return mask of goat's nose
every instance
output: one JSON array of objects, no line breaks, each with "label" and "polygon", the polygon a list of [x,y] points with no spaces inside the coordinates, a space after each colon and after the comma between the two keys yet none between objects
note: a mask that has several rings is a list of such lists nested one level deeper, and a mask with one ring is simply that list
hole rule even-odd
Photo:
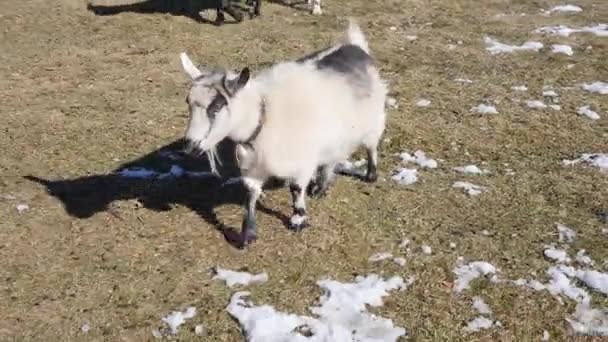
[{"label": "goat's nose", "polygon": [[192,154],[195,148],[195,144],[190,140],[186,140],[185,143],[184,150],[183,150],[185,154]]}]

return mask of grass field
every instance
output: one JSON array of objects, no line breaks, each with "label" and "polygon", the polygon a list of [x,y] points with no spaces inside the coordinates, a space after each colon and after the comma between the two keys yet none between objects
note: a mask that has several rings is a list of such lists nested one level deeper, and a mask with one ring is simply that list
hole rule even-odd
[{"label": "grass field", "polygon": [[[573,339],[568,320],[577,305],[563,296],[563,306],[551,293],[479,279],[459,295],[452,290],[457,259],[487,261],[498,268],[501,279],[533,278],[547,283],[546,269],[555,263],[542,256],[546,244],[558,245],[557,222],[572,228],[578,234],[567,250],[571,258],[582,248],[595,260],[594,270],[608,271],[608,224],[598,214],[608,212],[608,174],[585,164],[565,166],[561,160],[578,158],[582,153],[608,153],[608,96],[583,90],[582,83],[608,82],[608,37],[578,32],[566,37],[533,33],[540,26],[562,24],[577,28],[607,22],[608,3],[597,0],[574,0],[584,11],[577,13],[540,13],[560,3],[550,1],[384,0],[323,0],[323,16],[265,1],[263,17],[218,27],[180,15],[129,12],[97,17],[80,0],[0,0],[0,249],[0,341],[155,341],[151,331],[162,326],[161,318],[172,311],[195,305],[198,314],[179,328],[178,340],[243,341],[240,325],[224,310],[234,290],[211,278],[211,267],[269,273],[268,283],[248,287],[253,303],[273,305],[276,309],[305,315],[321,294],[315,282],[325,276],[348,283],[355,274],[416,277],[409,289],[386,296],[384,307],[369,309],[407,329],[407,339],[417,341],[539,341],[546,330],[554,341]],[[108,175],[126,166],[142,166],[166,172],[173,163],[161,151],[178,149],[188,121],[185,99],[188,83],[177,54],[185,50],[195,62],[238,69],[248,65],[254,72],[281,60],[297,58],[332,43],[342,35],[349,16],[356,19],[367,36],[373,54],[398,106],[389,108],[387,127],[380,157],[380,181],[372,185],[341,175],[326,198],[307,201],[312,226],[300,234],[288,231],[284,222],[292,210],[287,188],[270,191],[258,210],[258,241],[245,250],[233,249],[219,230],[240,227],[242,194],[238,186],[221,187],[215,179],[137,180]],[[471,305],[473,296],[482,296],[502,325],[467,335],[462,328],[478,315]],[[542,50],[491,55],[485,48],[485,35],[515,46],[531,40],[543,43]],[[435,170],[401,162],[397,154],[418,150],[439,162]],[[557,92],[560,110],[527,108],[528,99],[554,103],[542,94],[544,86]],[[400,167],[418,168],[417,183],[399,186],[390,176]],[[388,260],[372,264],[367,258],[381,251],[407,258],[404,267]],[[486,188],[479,196],[469,196],[451,185],[464,180]],[[473,163],[491,172],[484,175],[462,175],[451,168]],[[607,296],[576,283],[591,293],[594,308],[608,308]],[[477,114],[470,109],[482,103],[494,105],[499,114]],[[551,44],[570,44],[573,56],[551,53]],[[601,116],[597,121],[576,113],[579,107],[587,105]],[[180,165],[189,170],[205,170],[205,161],[186,160]],[[199,337],[192,331],[195,325],[204,324],[207,336]],[[397,248],[402,239],[411,239],[409,252]],[[421,98],[431,101],[425,108],[415,105]],[[420,252],[423,245],[431,246],[431,255]],[[80,329],[85,322],[91,329],[85,333]],[[526,84],[526,92],[511,89]],[[30,207],[18,212],[20,203]],[[459,77],[473,83],[456,82]]]}]

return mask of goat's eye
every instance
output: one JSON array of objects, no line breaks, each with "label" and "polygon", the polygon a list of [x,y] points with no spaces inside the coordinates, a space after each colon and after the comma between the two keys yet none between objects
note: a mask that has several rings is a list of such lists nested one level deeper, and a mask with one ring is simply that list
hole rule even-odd
[{"label": "goat's eye", "polygon": [[227,104],[226,98],[223,95],[219,94],[211,101],[207,108],[207,114],[211,119],[215,118],[216,114]]}]

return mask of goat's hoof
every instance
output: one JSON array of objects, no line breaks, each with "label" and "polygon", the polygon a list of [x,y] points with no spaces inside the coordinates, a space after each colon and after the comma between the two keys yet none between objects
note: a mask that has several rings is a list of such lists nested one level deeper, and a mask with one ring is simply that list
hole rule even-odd
[{"label": "goat's hoof", "polygon": [[310,197],[316,199],[322,198],[327,196],[328,189],[325,187],[316,186],[310,190]]},{"label": "goat's hoof", "polygon": [[293,231],[300,231],[308,227],[309,225],[307,221],[307,217],[305,216],[298,215],[294,215],[290,218],[289,223],[289,229]]},{"label": "goat's hoof", "polygon": [[364,177],[364,181],[369,183],[373,183],[377,181],[378,179],[378,174],[376,173],[371,173],[373,174],[368,174]]},{"label": "goat's hoof", "polygon": [[243,249],[247,247],[249,245],[257,240],[257,236],[254,234],[248,234],[243,236],[242,236],[239,242],[238,247],[239,249]]}]

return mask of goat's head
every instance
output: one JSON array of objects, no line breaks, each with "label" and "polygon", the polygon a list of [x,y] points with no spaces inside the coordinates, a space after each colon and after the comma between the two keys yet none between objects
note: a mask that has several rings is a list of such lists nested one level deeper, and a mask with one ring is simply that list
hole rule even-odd
[{"label": "goat's head", "polygon": [[186,100],[189,108],[190,118],[186,134],[187,148],[188,152],[206,153],[208,157],[213,172],[217,172],[215,165],[216,156],[215,151],[215,146],[230,133],[233,121],[230,116],[230,103],[233,96],[248,83],[250,75],[249,69],[245,68],[239,73],[234,73],[230,71],[219,71],[196,67],[185,53],[181,53],[180,58],[184,70],[192,80],[188,95]]}]

